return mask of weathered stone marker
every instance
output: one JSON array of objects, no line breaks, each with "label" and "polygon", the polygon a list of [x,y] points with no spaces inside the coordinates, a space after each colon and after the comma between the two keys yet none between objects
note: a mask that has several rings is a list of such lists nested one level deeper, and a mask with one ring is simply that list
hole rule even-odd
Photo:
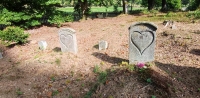
[{"label": "weathered stone marker", "polygon": [[3,57],[2,53],[3,54],[4,53],[0,52],[0,59],[4,58]]},{"label": "weathered stone marker", "polygon": [[71,52],[75,54],[78,52],[77,45],[77,41],[75,33],[75,30],[74,30],[70,28],[63,28],[59,30],[59,38],[61,46],[61,51],[64,52]]},{"label": "weathered stone marker", "polygon": [[47,48],[47,45],[46,41],[39,41],[39,43],[38,41],[39,49],[44,50]]},{"label": "weathered stone marker", "polygon": [[108,42],[103,40],[102,40],[100,41],[99,42],[99,50],[104,50],[108,48]]},{"label": "weathered stone marker", "polygon": [[154,25],[154,24],[146,22],[137,22],[139,23],[132,24],[129,28],[129,62],[130,64],[134,64],[138,62],[146,62],[153,61],[154,59],[155,42],[156,38],[156,34],[157,26]]}]

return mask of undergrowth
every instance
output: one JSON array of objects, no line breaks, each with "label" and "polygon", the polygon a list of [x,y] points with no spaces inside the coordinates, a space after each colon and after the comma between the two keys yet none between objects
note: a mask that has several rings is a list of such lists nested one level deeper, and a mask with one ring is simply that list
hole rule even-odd
[{"label": "undergrowth", "polygon": [[150,79],[146,74],[148,73],[147,69],[149,68],[147,67],[150,67],[154,65],[154,63],[145,63],[129,64],[128,62],[122,61],[116,69],[112,70],[112,68],[104,71],[102,71],[101,67],[97,65],[95,65],[93,71],[97,76],[97,80],[96,82],[92,87],[86,94],[84,97],[85,98],[91,98],[91,97],[93,94],[97,89],[100,84],[105,84],[108,78],[111,73],[119,70],[126,70],[131,73],[134,72],[138,73],[141,77],[143,79],[147,79],[143,81],[146,81],[148,83],[152,83],[151,77]]}]

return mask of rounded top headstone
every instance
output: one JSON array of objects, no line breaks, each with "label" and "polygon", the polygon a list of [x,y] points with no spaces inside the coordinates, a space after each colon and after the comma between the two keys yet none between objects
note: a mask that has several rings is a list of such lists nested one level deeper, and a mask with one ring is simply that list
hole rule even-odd
[{"label": "rounded top headstone", "polygon": [[146,26],[153,30],[154,31],[158,30],[157,29],[157,26],[155,24],[148,22],[143,21],[141,22],[136,22],[132,24],[129,28],[129,30],[134,27],[139,26]]},{"label": "rounded top headstone", "polygon": [[66,32],[66,33],[70,32],[71,34],[75,34],[76,31],[74,29],[70,28],[62,28],[57,32],[61,33],[62,32]]}]

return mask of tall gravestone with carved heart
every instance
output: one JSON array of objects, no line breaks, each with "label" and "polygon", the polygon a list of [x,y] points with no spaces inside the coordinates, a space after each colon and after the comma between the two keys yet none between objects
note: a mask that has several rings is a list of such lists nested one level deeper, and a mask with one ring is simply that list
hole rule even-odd
[{"label": "tall gravestone with carved heart", "polygon": [[129,28],[129,62],[130,64],[134,64],[139,62],[143,62],[143,63],[147,62],[155,60],[154,59],[154,52],[155,48],[156,34],[157,26],[151,23],[147,22],[139,22],[132,24]]},{"label": "tall gravestone with carved heart", "polygon": [[63,28],[59,30],[59,38],[61,46],[61,51],[64,52],[71,52],[75,54],[78,52],[77,45],[77,41],[75,33],[75,30],[74,30],[70,28]]}]

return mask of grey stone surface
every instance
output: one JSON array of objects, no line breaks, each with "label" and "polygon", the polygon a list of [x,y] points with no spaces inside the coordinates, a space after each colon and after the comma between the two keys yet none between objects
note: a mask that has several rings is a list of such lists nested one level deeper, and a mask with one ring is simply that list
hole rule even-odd
[{"label": "grey stone surface", "polygon": [[59,30],[59,38],[61,46],[61,51],[64,52],[71,52],[75,54],[78,52],[77,45],[77,41],[75,33],[75,30],[74,30],[70,28],[63,28]]},{"label": "grey stone surface", "polygon": [[4,58],[3,57],[2,53],[3,54],[4,53],[0,52],[0,59]]},{"label": "grey stone surface", "polygon": [[99,50],[104,50],[108,48],[108,42],[103,40],[102,40],[100,41],[99,42]]},{"label": "grey stone surface", "polygon": [[154,59],[154,52],[155,48],[156,34],[157,26],[154,25],[154,24],[146,22],[140,22],[132,24],[129,28],[129,62],[130,64],[134,64],[138,62],[146,62],[153,61]]},{"label": "grey stone surface", "polygon": [[178,29],[177,28],[174,23],[171,28],[174,30],[174,29]]},{"label": "grey stone surface", "polygon": [[39,48],[39,49],[44,50],[47,48],[47,42],[45,41],[40,41],[38,42]]},{"label": "grey stone surface", "polygon": [[103,13],[102,14],[98,14],[97,17],[101,19],[103,19],[104,18]]}]

